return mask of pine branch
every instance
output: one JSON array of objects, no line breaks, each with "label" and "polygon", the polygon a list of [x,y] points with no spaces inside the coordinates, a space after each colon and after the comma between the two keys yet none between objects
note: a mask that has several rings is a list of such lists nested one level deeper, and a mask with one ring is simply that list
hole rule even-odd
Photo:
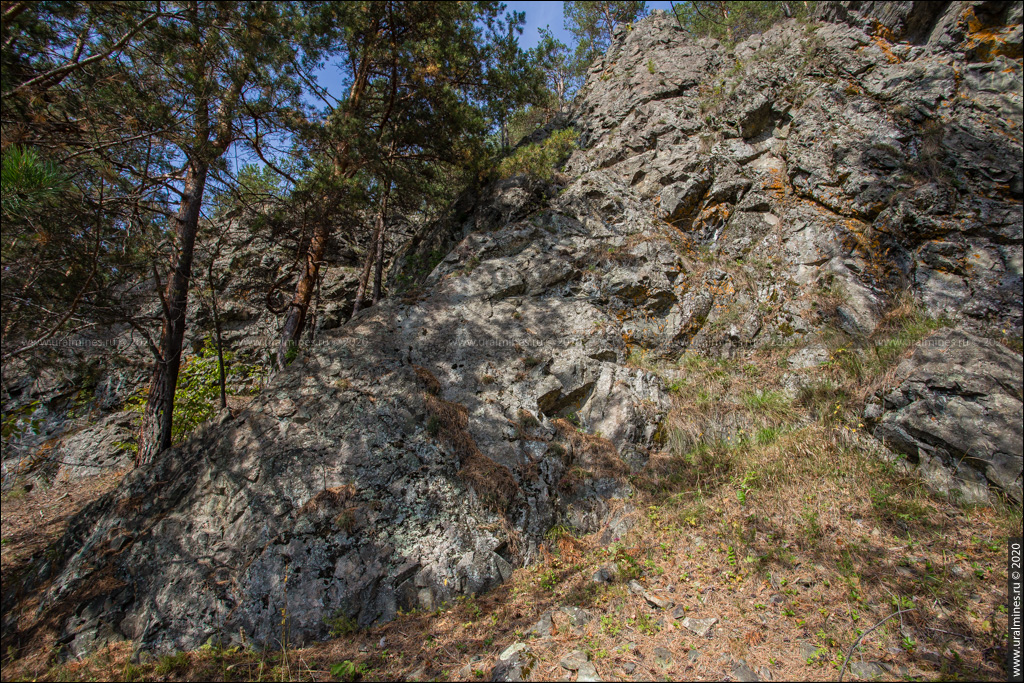
[{"label": "pine branch", "polygon": [[105,59],[122,48],[139,32],[163,14],[158,12],[150,15],[125,35],[106,51],[92,56],[82,61],[77,61],[77,55],[71,62],[39,75],[15,87],[9,94],[14,95],[33,92],[40,93],[58,84],[70,74],[87,66]]}]

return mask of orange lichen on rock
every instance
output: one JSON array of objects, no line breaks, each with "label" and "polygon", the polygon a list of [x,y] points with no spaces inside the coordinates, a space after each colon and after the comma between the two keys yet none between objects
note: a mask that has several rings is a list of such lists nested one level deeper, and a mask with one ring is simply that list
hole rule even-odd
[{"label": "orange lichen on rock", "polygon": [[871,40],[881,51],[890,63],[899,63],[903,61],[892,51],[890,42],[884,38],[878,35],[874,35]]},{"label": "orange lichen on rock", "polygon": [[973,59],[984,62],[992,61],[996,57],[1002,55],[1012,59],[1021,59],[1024,54],[1024,45],[1019,42],[1009,40],[1013,34],[1013,27],[1003,26],[996,27],[988,26],[977,17],[973,7],[967,7],[960,17],[961,25],[966,27],[967,38],[961,46],[964,52],[971,54]]}]

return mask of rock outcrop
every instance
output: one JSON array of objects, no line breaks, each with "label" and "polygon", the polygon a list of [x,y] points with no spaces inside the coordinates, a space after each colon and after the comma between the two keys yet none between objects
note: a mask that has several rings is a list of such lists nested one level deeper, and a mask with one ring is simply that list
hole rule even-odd
[{"label": "rock outcrop", "polygon": [[416,286],[328,331],[239,414],[225,413],[152,466],[129,473],[121,487],[78,517],[62,544],[66,554],[41,568],[35,580],[52,579],[43,607],[76,604],[63,626],[69,651],[81,654],[112,638],[132,638],[155,650],[195,647],[210,638],[273,645],[286,629],[291,644],[320,638],[352,621],[364,625],[490,588],[532,557],[545,532],[557,523],[592,532],[630,491],[626,478],[658,446],[668,401],[661,379],[643,367],[647,358],[677,358],[684,352],[731,358],[763,345],[792,345],[791,368],[815,366],[828,358],[818,344],[826,332],[839,332],[866,349],[893,302],[909,294],[927,312],[965,330],[934,339],[971,340],[949,367],[925,345],[900,369],[902,380],[875,417],[878,438],[911,457],[956,468],[967,455],[977,492],[992,484],[1020,499],[1020,358],[979,335],[1022,332],[1021,61],[1011,48],[977,49],[991,34],[1020,35],[1019,3],[947,3],[925,11],[916,3],[842,3],[822,22],[787,21],[728,50],[715,41],[690,39],[667,14],[657,13],[634,27],[620,26],[608,53],[593,66],[572,119],[582,145],[566,164],[560,186],[519,178],[495,183],[408,248],[402,261],[421,267]]},{"label": "rock outcrop", "polygon": [[974,503],[986,501],[989,485],[1003,491],[1018,504],[1022,501],[1022,472],[1024,468],[1024,419],[1021,390],[1024,367],[1021,357],[994,341],[958,331],[942,331],[922,340],[912,356],[897,368],[897,386],[879,401],[868,405],[865,417],[874,424],[874,435],[890,449],[905,456],[916,465],[930,485],[939,490],[958,492],[961,498]]}]

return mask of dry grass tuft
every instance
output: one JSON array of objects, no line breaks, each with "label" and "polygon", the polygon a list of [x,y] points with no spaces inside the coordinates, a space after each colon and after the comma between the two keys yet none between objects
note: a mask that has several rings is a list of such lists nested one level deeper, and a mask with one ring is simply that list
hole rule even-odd
[{"label": "dry grass tuft", "polygon": [[566,419],[559,418],[551,421],[557,432],[557,438],[568,445],[562,460],[568,465],[580,467],[590,475],[600,478],[620,478],[628,471],[615,446],[609,439],[582,431]]},{"label": "dry grass tuft", "polygon": [[468,430],[468,410],[463,406],[428,393],[424,397],[428,415],[428,431],[439,438],[460,460],[458,476],[471,486],[486,504],[504,512],[520,492],[518,484],[508,468],[492,460],[482,453]]},{"label": "dry grass tuft", "polygon": [[502,512],[506,512],[520,492],[518,484],[508,468],[490,459],[477,450],[465,458],[457,475],[472,487],[484,502]]},{"label": "dry grass tuft", "polygon": [[344,508],[346,503],[356,494],[355,485],[347,484],[342,486],[328,488],[317,493],[312,498],[299,508],[298,515],[311,514],[336,511]]},{"label": "dry grass tuft", "polygon": [[424,386],[427,392],[432,395],[440,395],[442,388],[440,382],[432,372],[426,368],[418,365],[413,365],[413,370]]}]

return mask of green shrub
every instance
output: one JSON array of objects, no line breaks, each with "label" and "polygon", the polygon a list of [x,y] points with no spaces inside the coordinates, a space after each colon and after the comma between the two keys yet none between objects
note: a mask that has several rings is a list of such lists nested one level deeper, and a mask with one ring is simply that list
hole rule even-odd
[{"label": "green shrub", "polygon": [[353,681],[357,680],[370,671],[365,663],[357,663],[351,660],[346,660],[331,665],[330,670],[331,675],[341,681]]},{"label": "green shrub", "polygon": [[542,142],[528,144],[518,148],[500,162],[497,169],[497,175],[501,178],[509,178],[519,175],[525,175],[548,181],[552,179],[557,168],[566,161],[577,145],[577,133],[572,127],[554,132]]},{"label": "green shrub", "polygon": [[[176,386],[173,418],[172,443],[180,443],[200,425],[217,414],[220,408],[220,375],[216,345],[208,336],[199,353],[185,358],[182,363]],[[229,379],[234,377],[250,382],[261,379],[267,369],[259,364],[231,363],[235,355],[226,349],[224,353],[225,370]],[[128,409],[141,415],[144,411],[147,401],[147,392],[143,391],[125,402]],[[226,387],[226,394],[236,394],[229,383]]]}]

